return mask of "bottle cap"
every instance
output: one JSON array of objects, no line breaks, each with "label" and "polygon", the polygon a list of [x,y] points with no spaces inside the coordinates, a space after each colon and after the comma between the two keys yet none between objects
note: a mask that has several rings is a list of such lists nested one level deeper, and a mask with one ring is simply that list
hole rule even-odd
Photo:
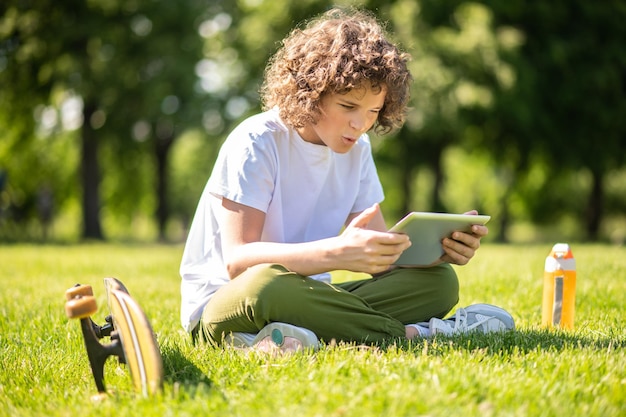
[{"label": "bottle cap", "polygon": [[573,255],[571,250],[568,244],[566,243],[558,243],[553,246],[550,256],[557,258],[569,259],[573,258]]},{"label": "bottle cap", "polygon": [[568,244],[566,243],[556,243],[550,253],[546,258],[545,263],[545,272],[568,271],[574,271],[576,268],[576,261]]}]

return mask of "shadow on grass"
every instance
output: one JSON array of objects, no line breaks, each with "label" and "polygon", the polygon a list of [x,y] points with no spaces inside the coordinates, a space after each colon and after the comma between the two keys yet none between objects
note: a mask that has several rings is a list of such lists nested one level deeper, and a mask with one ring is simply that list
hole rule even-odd
[{"label": "shadow on grass", "polygon": [[519,330],[502,335],[498,338],[496,334],[488,335],[487,342],[489,339],[496,340],[501,339],[502,347],[516,348],[520,351],[525,352],[540,350],[547,351],[559,351],[575,349],[589,349],[603,351],[609,351],[626,347],[626,340],[614,334],[592,336],[578,334],[580,333],[555,330]]},{"label": "shadow on grass", "polygon": [[[482,350],[494,355],[504,354],[525,353],[540,351],[560,352],[566,350],[586,349],[609,352],[626,348],[626,340],[616,335],[611,334],[594,336],[582,335],[575,332],[569,332],[558,330],[518,330],[503,333],[473,334],[440,337],[416,342],[407,342],[403,345],[408,349],[422,352],[427,345],[429,354],[445,354],[452,349],[457,350],[464,349],[469,351]],[[389,344],[387,348],[393,346]]]},{"label": "shadow on grass", "polygon": [[[403,350],[421,355],[436,356],[444,356],[454,351],[463,351],[472,352],[479,351],[483,354],[496,356],[523,355],[534,352],[557,352],[580,350],[590,350],[600,352],[609,352],[623,350],[626,346],[626,341],[620,336],[612,333],[595,336],[557,330],[531,330],[523,329],[508,332],[483,334],[470,334],[450,336],[439,336],[435,338],[410,341],[402,340],[392,340],[376,345],[369,345],[353,343],[337,343],[322,344],[321,350],[344,349],[372,349],[386,351]],[[160,347],[163,359],[165,382],[174,385],[181,385],[201,390],[205,388],[212,388],[213,383],[209,377],[189,359],[185,355],[175,343]]]},{"label": "shadow on grass", "polygon": [[164,374],[164,378],[165,382],[173,384],[194,385],[203,385],[207,387],[212,387],[212,382],[206,375],[180,351],[179,347],[175,345],[168,345],[166,346],[161,346],[161,352],[163,360]]}]

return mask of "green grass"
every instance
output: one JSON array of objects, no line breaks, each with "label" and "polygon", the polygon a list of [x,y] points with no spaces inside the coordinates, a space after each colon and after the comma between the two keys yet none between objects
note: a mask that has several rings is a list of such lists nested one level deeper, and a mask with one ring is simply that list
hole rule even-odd
[{"label": "green grass", "polygon": [[[0,416],[31,415],[64,416],[152,415],[171,416],[421,416],[626,416],[626,248],[597,245],[572,245],[578,265],[576,324],[574,332],[546,331],[540,327],[543,261],[551,246],[501,246],[485,244],[471,264],[457,269],[461,282],[461,305],[484,301],[500,305],[513,313],[519,330],[503,335],[475,335],[374,347],[347,345],[325,346],[318,353],[272,358],[256,354],[193,346],[178,324],[179,294],[178,262],[182,253],[182,246],[91,245],[59,246],[16,245],[0,247]],[[105,367],[106,383],[112,394],[101,403],[89,400],[96,391],[87,360],[78,323],[64,316],[64,290],[78,282],[92,284],[101,308],[94,319],[102,324],[106,311],[102,277],[116,276],[124,282],[146,312],[157,335],[165,365],[165,390],[158,398],[144,399],[134,393],[127,369],[110,358]]]}]

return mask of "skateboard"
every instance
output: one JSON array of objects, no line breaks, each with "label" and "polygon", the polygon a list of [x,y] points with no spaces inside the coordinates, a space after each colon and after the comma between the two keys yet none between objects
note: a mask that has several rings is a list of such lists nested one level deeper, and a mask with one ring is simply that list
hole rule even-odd
[{"label": "skateboard", "polygon": [[[114,278],[104,278],[104,283],[110,315],[105,318],[106,323],[101,326],[95,323],[90,317],[97,312],[97,305],[91,286],[78,284],[66,291],[66,301],[65,308],[68,318],[79,319],[90,365],[99,395],[107,395],[104,379],[104,365],[109,356],[117,356],[119,363],[127,364],[136,390],[146,396],[154,395],[162,390],[163,380],[163,368],[162,359],[154,333],[145,314],[138,304],[131,296],[122,282]],[[109,343],[104,344],[99,341],[105,337],[109,337]]]}]

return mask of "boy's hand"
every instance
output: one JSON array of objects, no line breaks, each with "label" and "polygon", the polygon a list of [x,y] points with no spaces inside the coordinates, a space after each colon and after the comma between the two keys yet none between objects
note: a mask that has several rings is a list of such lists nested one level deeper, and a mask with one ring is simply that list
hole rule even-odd
[{"label": "boy's hand", "polygon": [[339,237],[340,241],[339,253],[342,265],[341,269],[376,274],[388,270],[395,261],[400,257],[401,253],[411,245],[408,236],[401,234],[371,230],[371,224],[381,222],[382,218],[379,205],[377,204],[365,210],[353,219]]},{"label": "boy's hand", "polygon": [[[442,245],[445,252],[440,261],[459,265],[463,265],[467,264],[479,248],[481,238],[488,234],[488,230],[487,226],[481,225],[473,225],[471,233],[463,232],[454,232],[451,237],[443,239]],[[464,213],[464,214],[475,215],[479,213],[475,210]]]}]

